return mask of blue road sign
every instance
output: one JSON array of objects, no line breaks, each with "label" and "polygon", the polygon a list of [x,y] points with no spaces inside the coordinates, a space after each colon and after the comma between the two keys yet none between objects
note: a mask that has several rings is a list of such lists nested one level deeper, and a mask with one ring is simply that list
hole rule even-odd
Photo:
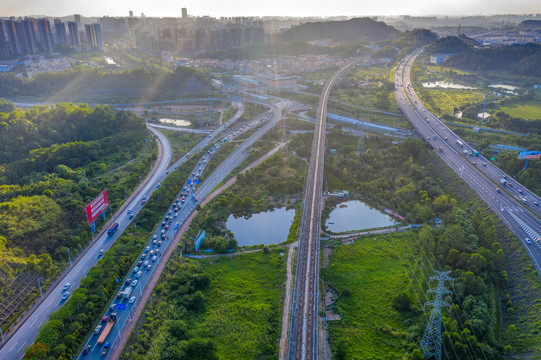
[{"label": "blue road sign", "polygon": [[126,310],[126,305],[124,304],[119,303],[121,304],[116,304],[116,310]]},{"label": "blue road sign", "polygon": [[115,282],[116,281],[117,284],[119,282],[119,278],[116,278]]}]

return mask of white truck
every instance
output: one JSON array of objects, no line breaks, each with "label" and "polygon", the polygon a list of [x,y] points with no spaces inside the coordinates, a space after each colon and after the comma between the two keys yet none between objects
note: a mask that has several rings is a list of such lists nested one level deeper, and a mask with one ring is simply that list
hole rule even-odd
[{"label": "white truck", "polygon": [[130,296],[132,292],[133,288],[134,287],[128,286],[123,292],[123,299],[128,299]]}]

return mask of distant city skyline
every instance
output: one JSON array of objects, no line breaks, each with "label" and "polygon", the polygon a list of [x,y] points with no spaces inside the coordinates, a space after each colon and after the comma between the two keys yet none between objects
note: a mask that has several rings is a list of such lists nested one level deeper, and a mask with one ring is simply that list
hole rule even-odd
[{"label": "distant city skyline", "polygon": [[9,0],[0,0],[0,16],[66,16],[74,14],[81,14],[88,17],[113,16],[128,16],[128,11],[133,11],[135,16],[140,16],[143,12],[145,16],[158,17],[182,17],[181,8],[187,8],[188,15],[197,16],[209,15],[214,17],[247,16],[281,16],[304,17],[353,16],[393,16],[402,15],[425,16],[443,15],[450,16],[520,14],[541,14],[541,0],[444,0],[435,2],[431,0],[418,0],[410,3],[400,0],[381,0],[376,2],[358,1],[299,0],[295,1],[277,0],[270,2],[251,2],[243,0],[232,0],[228,1],[208,0],[203,2],[199,0],[187,0],[183,1],[161,0],[156,2],[136,0],[96,0],[91,2],[79,0],[56,0],[52,1],[32,0],[13,1]]}]

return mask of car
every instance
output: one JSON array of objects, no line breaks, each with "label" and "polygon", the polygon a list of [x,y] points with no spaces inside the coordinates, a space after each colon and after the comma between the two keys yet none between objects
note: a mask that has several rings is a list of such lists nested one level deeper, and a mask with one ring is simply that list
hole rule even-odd
[{"label": "car", "polygon": [[98,255],[100,257],[103,255],[104,251],[105,250],[101,249]]},{"label": "car", "polygon": [[66,283],[63,287],[62,291],[64,291],[68,289],[71,285],[70,283]]},{"label": "car", "polygon": [[102,326],[103,325],[98,325],[95,329],[93,333],[95,335],[99,334],[100,330],[101,332]]},{"label": "car", "polygon": [[62,296],[61,300],[63,301],[69,298],[70,294],[70,292],[65,292]]},{"label": "car", "polygon": [[157,256],[153,256],[152,259],[153,263],[154,262],[157,260]]},{"label": "car", "polygon": [[166,225],[165,228],[165,230],[168,230],[169,229],[169,225]]},{"label": "car", "polygon": [[113,312],[113,310],[114,312],[116,308],[116,304],[112,304],[109,308],[109,311]]},{"label": "car", "polygon": [[131,212],[131,210],[129,208],[127,211],[127,214],[130,214]]},{"label": "car", "polygon": [[136,279],[132,281],[131,286],[134,287],[138,284],[138,280]]},{"label": "car", "polygon": [[157,235],[156,234],[151,238],[154,240],[158,239],[157,238]]},{"label": "car", "polygon": [[146,202],[146,200],[142,200],[141,203],[141,205],[144,205]]},{"label": "car", "polygon": [[168,212],[168,215],[171,215],[172,211],[170,209]]},{"label": "car", "polygon": [[139,269],[140,268],[136,266],[135,268],[134,266],[133,273],[137,273]]},{"label": "car", "polygon": [[131,280],[133,279],[129,278],[125,280],[124,284],[127,285],[131,282]]},{"label": "car", "polygon": [[160,247],[162,243],[161,241],[158,241],[157,246]]},{"label": "car", "polygon": [[156,249],[156,255],[158,255],[159,251],[159,249]]},{"label": "car", "polygon": [[133,296],[129,299],[129,304],[133,304],[135,302],[136,298],[137,297]]},{"label": "car", "polygon": [[138,260],[137,266],[141,266],[142,262],[142,260],[140,260],[139,262]]},{"label": "car", "polygon": [[152,265],[150,264],[146,267],[147,271],[150,271],[152,267]]},{"label": "car", "polygon": [[166,225],[166,221],[163,221],[161,224],[162,228],[163,227]]},{"label": "car", "polygon": [[115,296],[119,299],[122,298],[123,294],[123,292],[121,291]]},{"label": "car", "polygon": [[129,217],[130,220],[134,218],[134,214],[130,214]]},{"label": "car", "polygon": [[498,188],[496,188],[496,191],[499,193],[501,193],[501,190]]},{"label": "car", "polygon": [[146,193],[144,196],[143,194],[142,200],[146,200],[147,198]]},{"label": "car", "polygon": [[151,251],[150,250],[150,246],[148,246],[145,248],[145,252]]},{"label": "car", "polygon": [[161,185],[159,182],[156,187],[157,188],[159,188]]},{"label": "car", "polygon": [[526,243],[529,245],[531,245],[532,242],[531,242],[530,238],[525,238]]},{"label": "car", "polygon": [[109,342],[105,342],[105,343],[100,354],[101,357],[106,357],[110,347],[110,343]]},{"label": "car", "polygon": [[153,240],[153,245],[155,246],[157,244],[157,240]]},{"label": "car", "polygon": [[104,316],[101,321],[103,323],[108,323],[106,322],[110,319],[109,318],[108,316]]},{"label": "car", "polygon": [[154,254],[154,250],[151,250],[149,254],[149,256],[153,256]]},{"label": "car", "polygon": [[149,261],[145,261],[143,266],[145,267],[149,265]]},{"label": "car", "polygon": [[166,231],[164,230],[162,230],[161,233],[161,235],[164,235]]},{"label": "car", "polygon": [[144,259],[146,256],[146,254],[142,254],[141,257],[141,259]]},{"label": "car", "polygon": [[166,174],[166,175],[170,173],[169,172],[167,169]]},{"label": "car", "polygon": [[[166,238],[164,234],[162,234],[161,237],[162,240],[166,240],[164,239]],[[160,243],[159,241],[158,243]],[[159,246],[159,245],[158,244],[158,246]]]},{"label": "car", "polygon": [[142,275],[142,271],[138,271],[136,275],[135,274],[136,278],[140,278]]},{"label": "car", "polygon": [[84,355],[88,354],[88,353],[91,349],[92,346],[89,344],[88,346],[87,344],[83,350],[82,354]]}]

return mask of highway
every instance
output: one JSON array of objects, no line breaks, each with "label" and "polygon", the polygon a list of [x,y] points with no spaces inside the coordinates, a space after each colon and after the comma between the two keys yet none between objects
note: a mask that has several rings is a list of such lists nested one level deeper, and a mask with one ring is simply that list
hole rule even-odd
[{"label": "highway", "polygon": [[[99,252],[102,250],[107,251],[121,235],[131,221],[128,214],[124,210],[114,221],[119,223],[119,228],[113,236],[109,237],[106,232],[92,243],[88,245],[90,247],[84,257],[77,262],[69,271],[62,282],[52,289],[41,304],[35,310],[32,314],[24,323],[9,339],[0,350],[0,359],[5,360],[19,359],[23,357],[24,353],[26,347],[32,345],[40,327],[44,322],[48,320],[50,314],[58,310],[63,306],[65,302],[60,300],[63,293],[63,287],[66,282],[72,284],[67,291],[71,292],[79,286],[81,280],[93,266],[97,264]],[[158,138],[162,145],[162,160],[157,169],[148,182],[139,193],[129,204],[126,208],[131,210],[136,215],[141,209],[141,197],[145,194],[149,197],[156,188],[156,184],[160,182],[165,175],[166,169],[171,160],[172,152],[170,144],[164,135],[154,129],[149,128]]]},{"label": "highway", "polygon": [[356,59],[338,70],[325,85],[318,105],[312,149],[306,188],[299,246],[299,251],[293,299],[288,359],[317,359],[318,335],[318,294],[319,272],[319,243],[324,157],[325,148],[326,110],[330,92],[333,86],[340,77],[362,59]]},{"label": "highway", "polygon": [[[532,203],[539,198],[525,189],[484,158],[472,156],[470,147],[448,128],[441,123],[438,118],[425,109],[413,90],[410,79],[410,69],[417,55],[406,57],[398,67],[395,74],[395,99],[401,110],[418,132],[435,150],[445,163],[459,175],[488,205],[520,240],[530,256],[537,270],[541,275],[541,243],[536,239],[541,239],[541,221],[538,216],[540,209]],[[512,187],[500,185],[500,180],[504,174],[513,183]],[[518,188],[522,190],[528,201],[526,207],[519,198]],[[461,147],[457,140],[464,143]],[[470,154],[464,156],[464,150]],[[486,167],[481,163],[486,162]]]},{"label": "highway", "polygon": [[[267,104],[265,105],[271,108],[272,112],[267,112],[245,125],[241,125],[231,130],[218,140],[212,148],[203,154],[194,168],[189,179],[191,184],[187,182],[183,184],[175,200],[169,207],[161,222],[150,236],[145,248],[138,259],[142,264],[134,264],[133,268],[123,280],[122,292],[127,288],[133,288],[132,292],[127,299],[113,298],[108,307],[115,304],[115,311],[106,311],[105,315],[109,316],[113,312],[117,314],[117,319],[106,341],[112,348],[119,337],[129,335],[122,330],[132,316],[131,311],[135,303],[142,293],[153,289],[144,289],[157,264],[161,261],[160,255],[154,260],[152,253],[159,249],[159,254],[164,253],[172,241],[177,230],[181,227],[196,208],[198,203],[202,202],[223,179],[249,155],[245,151],[277,124],[281,117],[281,108]],[[222,145],[243,133],[259,126],[261,127],[240,144],[214,171],[201,186],[194,185],[194,180],[199,178],[212,156]],[[87,354],[79,354],[79,359],[100,359],[107,358],[109,352],[101,356],[104,346],[96,344],[100,335],[90,335],[84,346],[90,349]],[[145,267],[145,261],[151,266],[148,271]],[[135,275],[141,270],[139,277]],[[159,247],[157,241],[162,241]],[[137,284],[132,282],[137,279]],[[166,223],[169,228],[165,228]],[[101,324],[105,328],[105,323]]]},{"label": "highway", "polygon": [[[48,320],[50,314],[58,310],[64,305],[65,301],[61,301],[64,284],[71,283],[70,288],[66,291],[73,292],[79,285],[81,280],[92,267],[96,265],[99,259],[98,254],[102,249],[105,253],[122,234],[131,222],[130,215],[125,211],[119,214],[115,214],[115,220],[119,225],[117,232],[111,238],[105,233],[91,244],[86,254],[69,271],[62,282],[52,289],[43,301],[25,322],[3,345],[0,349],[0,360],[22,359],[26,347],[32,345],[41,325]],[[162,146],[162,159],[155,172],[144,187],[124,209],[129,209],[134,218],[143,207],[141,201],[144,194],[148,198],[156,189],[157,184],[163,181],[168,174],[187,160],[190,154],[195,154],[204,148],[219,134],[225,129],[226,125],[232,125],[242,116],[244,109],[244,103],[236,103],[237,113],[225,124],[219,127],[192,148],[189,153],[170,166],[172,151],[170,143],[164,135],[152,126],[148,126],[150,131],[157,136]]]}]

